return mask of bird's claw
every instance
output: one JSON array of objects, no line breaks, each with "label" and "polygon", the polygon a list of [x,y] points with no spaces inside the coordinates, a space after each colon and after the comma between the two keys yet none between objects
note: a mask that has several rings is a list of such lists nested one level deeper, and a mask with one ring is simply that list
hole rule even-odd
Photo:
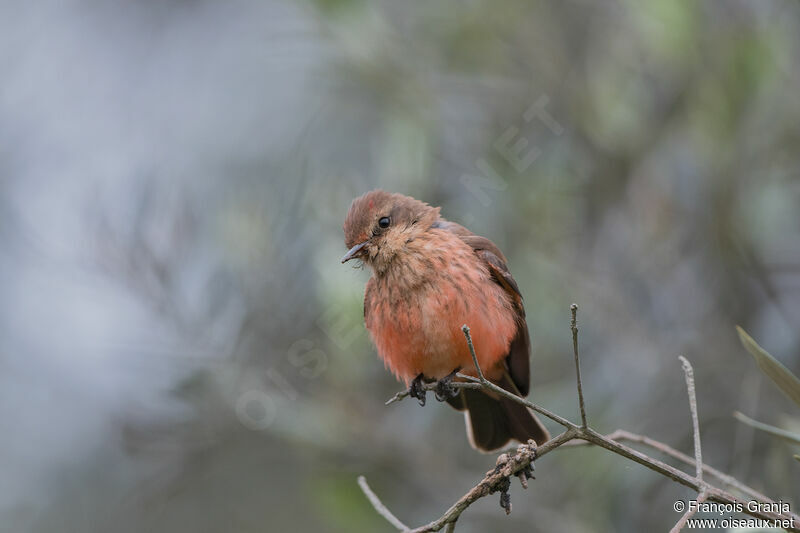
[{"label": "bird's claw", "polygon": [[500,492],[500,504],[501,508],[503,508],[507,515],[511,513],[512,508],[509,490],[510,490],[510,479],[507,477],[501,480],[500,483],[490,492]]},{"label": "bird's claw", "polygon": [[452,385],[453,380],[459,370],[457,369],[452,372],[438,381],[434,390],[435,397],[437,401],[442,402],[459,395],[459,390]]},{"label": "bird's claw", "polygon": [[426,402],[426,391],[423,385],[423,374],[419,374],[416,378],[413,379],[409,387],[408,391],[410,397],[415,398],[419,401],[420,406],[424,406]]}]

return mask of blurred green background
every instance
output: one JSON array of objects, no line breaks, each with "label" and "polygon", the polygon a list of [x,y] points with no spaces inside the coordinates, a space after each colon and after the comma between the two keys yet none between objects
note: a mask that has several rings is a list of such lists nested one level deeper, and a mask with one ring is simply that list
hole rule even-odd
[{"label": "blurred green background", "polygon": [[[691,427],[679,353],[694,363],[705,460],[768,494],[800,505],[800,469],[790,445],[745,427],[731,417],[733,410],[791,429],[800,427],[796,410],[759,372],[736,338],[738,323],[791,369],[800,374],[800,9],[796,0],[677,2],[672,1],[416,2],[321,0],[315,2],[175,0],[156,2],[95,1],[0,3],[0,515],[3,532],[392,532],[355,485],[360,473],[404,522],[418,526],[439,516],[495,463],[467,446],[461,414],[435,402],[383,404],[400,386],[383,367],[362,327],[362,295],[369,273],[338,263],[345,250],[340,226],[352,198],[376,186],[421,198],[501,246],[525,297],[533,342],[533,401],[577,420],[568,305],[577,301],[589,422],[601,432],[627,428],[691,453]],[[542,460],[528,492],[512,487],[513,514],[506,518],[494,496],[472,506],[459,521],[458,532],[667,530],[678,518],[671,504],[692,492],[605,451],[583,448],[557,451]]]}]

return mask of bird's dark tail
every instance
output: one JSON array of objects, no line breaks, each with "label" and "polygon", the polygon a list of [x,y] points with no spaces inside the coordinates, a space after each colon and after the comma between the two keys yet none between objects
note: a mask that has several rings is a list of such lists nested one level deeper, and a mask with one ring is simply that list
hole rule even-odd
[{"label": "bird's dark tail", "polygon": [[[512,439],[525,443],[528,439],[532,439],[540,445],[549,440],[550,434],[530,409],[512,400],[476,389],[463,389],[461,393],[467,426],[467,432],[470,443],[476,449],[487,452],[493,451],[504,446]],[[505,374],[497,384],[512,393],[519,394],[517,389],[509,375]]]}]

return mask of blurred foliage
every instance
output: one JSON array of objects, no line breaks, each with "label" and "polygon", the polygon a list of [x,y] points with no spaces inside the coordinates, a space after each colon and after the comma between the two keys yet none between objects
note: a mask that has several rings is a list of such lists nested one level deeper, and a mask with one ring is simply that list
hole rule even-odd
[{"label": "blurred foliage", "polygon": [[[775,358],[755,342],[742,328],[737,326],[737,332],[743,346],[752,355],[762,372],[791,400],[800,407],[800,380],[789,370]],[[800,444],[800,433],[794,433],[756,421],[736,411],[734,415],[739,421],[770,434],[787,440],[795,444]]]},{"label": "blurred foliage", "polygon": [[775,385],[791,400],[800,407],[800,380],[789,370],[775,358],[755,342],[742,328],[737,326],[737,332],[742,344],[753,357],[763,373],[772,380]]}]

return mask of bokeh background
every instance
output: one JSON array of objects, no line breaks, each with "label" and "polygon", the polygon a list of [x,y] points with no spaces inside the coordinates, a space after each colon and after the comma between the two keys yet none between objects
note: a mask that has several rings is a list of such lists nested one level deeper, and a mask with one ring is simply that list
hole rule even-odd
[{"label": "bokeh background", "polygon": [[[578,301],[585,390],[591,424],[603,432],[623,427],[691,452],[691,428],[679,353],[694,363],[705,460],[769,494],[800,505],[800,468],[789,445],[735,422],[733,410],[788,428],[799,427],[797,410],[761,374],[735,338],[738,323],[792,370],[800,370],[800,4],[792,0],[676,2],[670,0],[417,2],[212,0],[22,2],[0,3],[0,529],[4,532],[389,532],[355,485],[360,473],[403,521],[416,526],[438,517],[495,463],[467,447],[461,415],[443,405],[383,404],[400,387],[384,369],[363,329],[361,303],[368,272],[342,265],[341,223],[352,198],[375,187],[414,195],[501,245],[525,296],[534,349],[533,400],[576,420],[568,305]],[[667,530],[678,519],[671,502],[693,496],[689,490],[601,450],[584,448],[554,452],[540,462],[530,490],[512,489],[513,514],[506,518],[492,496],[462,515],[458,532]]]}]

